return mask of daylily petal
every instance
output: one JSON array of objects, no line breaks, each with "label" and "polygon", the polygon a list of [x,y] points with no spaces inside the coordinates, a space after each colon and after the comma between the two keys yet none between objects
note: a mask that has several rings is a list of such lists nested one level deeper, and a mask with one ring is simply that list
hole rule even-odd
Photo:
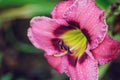
[{"label": "daylily petal", "polygon": [[92,59],[88,56],[85,54],[84,54],[80,60],[79,58],[79,62],[78,62],[76,67],[77,71],[77,75],[79,75],[79,80],[98,80],[98,62],[97,61]]},{"label": "daylily petal", "polygon": [[56,57],[49,55],[45,55],[45,57],[50,65],[56,70],[60,73],[64,73],[62,72],[64,71],[62,65],[63,67],[62,62],[62,58],[60,57]]},{"label": "daylily petal", "polygon": [[56,38],[53,33],[55,29],[62,25],[67,25],[67,23],[63,20],[59,19],[55,20],[57,19],[52,19],[45,17],[36,17],[32,19],[30,23],[30,27],[31,26],[28,30],[28,36],[30,40],[33,44],[35,46],[40,49],[41,49],[45,51],[50,53],[47,53],[50,55],[54,53],[58,52],[53,45],[54,41],[52,44],[52,40],[54,40]]},{"label": "daylily petal", "polygon": [[70,62],[66,63],[68,64],[66,69],[66,73],[71,79],[72,80],[98,80],[98,65],[97,61],[92,59],[86,54],[84,54],[81,58],[77,60],[77,62],[76,66],[73,66],[68,63]]},{"label": "daylily petal", "polygon": [[71,6],[70,7],[70,8],[65,11],[64,17],[68,22],[71,21],[79,23],[80,27],[80,28],[86,36],[87,37],[90,44],[91,49],[93,49],[97,47],[100,42],[102,42],[106,34],[107,30],[107,26],[104,19],[104,14],[103,10],[102,10],[96,6],[95,2],[92,0],[76,0],[76,2]]},{"label": "daylily petal", "polygon": [[112,38],[111,39],[109,35],[107,35],[104,40],[98,47],[93,50],[92,49],[93,56],[94,56],[97,61],[98,59],[99,64],[104,64],[110,61],[111,60],[115,59],[119,54],[120,52],[120,42],[119,42],[116,40]]},{"label": "daylily petal", "polygon": [[[76,64],[77,64],[77,61],[75,59],[71,58],[71,56],[65,56],[63,57],[64,63],[66,65],[65,67],[66,67],[65,72],[70,77],[71,80],[79,80],[79,78],[77,77],[78,75],[77,75],[77,71],[76,71]],[[71,59],[70,58],[71,58]]]},{"label": "daylily petal", "polygon": [[63,18],[64,13],[66,10],[66,9],[70,7],[71,4],[72,6],[73,0],[68,0],[70,1],[63,1],[57,4],[54,8],[52,12],[51,11],[52,18]]}]

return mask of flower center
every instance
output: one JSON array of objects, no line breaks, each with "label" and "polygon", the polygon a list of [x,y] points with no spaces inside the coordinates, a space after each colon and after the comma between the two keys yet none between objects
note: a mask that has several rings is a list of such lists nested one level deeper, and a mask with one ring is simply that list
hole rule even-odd
[{"label": "flower center", "polygon": [[71,29],[73,30],[69,30],[63,34],[62,34],[60,38],[62,39],[59,41],[58,42],[59,47],[62,53],[58,54],[59,55],[56,54],[55,56],[62,56],[66,54],[74,55],[76,57],[81,56],[84,52],[86,48],[87,44],[87,39],[80,29]]}]

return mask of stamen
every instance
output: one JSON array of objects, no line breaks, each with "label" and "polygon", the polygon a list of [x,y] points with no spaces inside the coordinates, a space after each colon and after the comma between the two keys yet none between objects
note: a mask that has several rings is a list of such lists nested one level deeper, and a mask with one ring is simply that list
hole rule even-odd
[{"label": "stamen", "polygon": [[62,48],[63,50],[63,44],[64,44],[62,40],[60,40],[58,41],[58,45],[61,51]]},{"label": "stamen", "polygon": [[59,57],[63,56],[67,54],[68,54],[67,51],[66,52],[57,54],[55,54],[52,56]]},{"label": "stamen", "polygon": [[69,49],[69,47],[65,45],[63,45],[64,49],[68,51]]},{"label": "stamen", "polygon": [[69,48],[68,53],[68,54],[72,54],[72,53]]},{"label": "stamen", "polygon": [[81,56],[83,53],[84,55],[84,52],[86,48],[87,43],[87,39],[84,34],[83,34],[81,30],[77,29],[73,29],[75,30],[70,30],[65,33],[61,36],[61,40],[62,38],[63,40],[67,46],[69,46],[70,49],[62,48],[66,50],[67,50],[68,54],[69,52],[71,56],[72,55],[76,57]]},{"label": "stamen", "polygon": [[72,52],[71,52],[69,47],[65,45],[64,44],[64,49],[69,53],[67,54],[72,54]]},{"label": "stamen", "polygon": [[54,54],[54,56],[58,57],[63,56],[67,54],[72,54],[72,52],[71,52],[69,47],[68,46],[64,44],[63,40],[59,40],[58,43],[59,47],[61,51],[62,52],[58,54]]},{"label": "stamen", "polygon": [[58,44],[61,45],[63,45],[63,43],[64,45],[63,40],[58,40]]}]

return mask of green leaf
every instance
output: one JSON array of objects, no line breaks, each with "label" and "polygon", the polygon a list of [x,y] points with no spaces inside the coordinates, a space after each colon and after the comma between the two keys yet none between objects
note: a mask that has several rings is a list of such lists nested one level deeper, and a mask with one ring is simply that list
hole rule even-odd
[{"label": "green leaf", "polygon": [[113,37],[112,32],[113,31],[109,30],[108,34],[112,37],[118,40],[119,42],[120,40],[120,33],[116,35],[114,35]]},{"label": "green leaf", "polygon": [[[6,7],[8,8],[6,9],[2,10],[0,13],[0,21],[9,20],[11,20],[15,18],[21,18],[21,17],[23,18],[36,16],[45,15],[50,15],[51,10],[52,10],[56,3],[57,5],[58,1],[59,0],[54,0],[50,1],[46,0],[24,0],[26,1],[22,0],[2,0],[0,3],[0,7]],[[11,6],[15,8],[9,8],[7,7],[9,7]],[[16,5],[21,5],[17,7],[16,6]]]},{"label": "green leaf", "polygon": [[0,52],[0,65],[1,65],[3,54],[2,56],[2,52]]},{"label": "green leaf", "polygon": [[25,80],[27,79],[21,77],[16,80]]},{"label": "green leaf", "polygon": [[109,0],[110,2],[115,3],[120,3],[120,0]]},{"label": "green leaf", "polygon": [[11,29],[8,29],[6,32],[6,36],[5,36],[8,41],[9,39],[9,41],[18,51],[28,53],[43,53],[43,51],[38,49],[33,46],[33,45],[21,42],[16,39]]},{"label": "green leaf", "polygon": [[1,80],[11,80],[12,78],[12,74],[10,73],[7,74],[1,77]]},{"label": "green leaf", "polygon": [[101,65],[99,67],[99,80],[103,80],[102,79],[109,67],[111,63],[107,63],[109,64]]},{"label": "green leaf", "polygon": [[96,4],[101,8],[104,10],[107,10],[108,8],[111,4],[112,3],[108,0],[96,0]]},{"label": "green leaf", "polygon": [[58,74],[57,72],[53,74],[55,75],[50,79],[47,80],[69,80],[69,79],[65,73],[61,74]]},{"label": "green leaf", "polygon": [[120,34],[116,34],[118,35],[112,36],[113,37],[120,41]]},{"label": "green leaf", "polygon": [[[28,4],[37,4],[41,5],[44,4],[44,6],[50,6],[48,5],[51,4],[58,2],[60,0],[50,0],[52,1],[48,0],[1,0],[0,3],[0,7],[7,7],[16,6],[20,6]],[[49,8],[50,7],[48,7],[48,8]]]},{"label": "green leaf", "polygon": [[24,43],[17,41],[14,43],[13,42],[13,46],[16,47],[17,50],[21,52],[30,53],[41,53],[42,55],[43,51],[41,50],[40,50],[29,44]]}]

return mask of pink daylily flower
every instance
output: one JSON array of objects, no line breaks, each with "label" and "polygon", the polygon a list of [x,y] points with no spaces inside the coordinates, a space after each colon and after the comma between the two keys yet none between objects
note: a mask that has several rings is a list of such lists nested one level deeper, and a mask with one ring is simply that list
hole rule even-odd
[{"label": "pink daylily flower", "polygon": [[67,1],[63,1],[56,5],[51,14],[53,18],[50,18],[43,16],[34,17],[31,21],[30,24],[31,27],[28,30],[28,36],[33,45],[39,49],[41,49],[45,51],[45,57],[51,66],[55,69],[60,73],[65,73],[69,76],[71,80],[98,80],[98,64],[104,64],[114,59],[119,55],[120,51],[120,42],[110,37],[107,33],[108,28],[105,21],[104,16],[104,11],[100,9],[100,8],[96,6],[95,1],[91,0],[71,0]]}]

